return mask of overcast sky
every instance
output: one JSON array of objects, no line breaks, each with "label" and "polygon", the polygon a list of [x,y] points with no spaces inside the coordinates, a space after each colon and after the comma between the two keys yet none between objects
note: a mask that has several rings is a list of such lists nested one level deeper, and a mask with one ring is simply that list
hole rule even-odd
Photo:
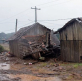
[{"label": "overcast sky", "polygon": [[35,17],[35,12],[33,8],[32,10],[31,7],[35,8],[33,7],[37,6],[36,7],[41,9],[42,10],[38,10],[37,13],[37,18],[38,22],[47,27],[54,30],[55,31],[60,28],[67,22],[71,19],[69,18],[73,18],[82,17],[82,0],[0,0],[0,32],[10,33],[15,31],[15,23],[17,18],[18,20],[18,29],[19,29],[23,27],[28,26],[34,23]]}]

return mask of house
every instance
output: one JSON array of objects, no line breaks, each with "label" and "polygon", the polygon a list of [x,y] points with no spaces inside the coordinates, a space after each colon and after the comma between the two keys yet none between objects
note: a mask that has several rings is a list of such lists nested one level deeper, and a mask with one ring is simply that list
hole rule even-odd
[{"label": "house", "polygon": [[61,54],[61,58],[63,61],[78,62],[82,62],[82,18],[75,18],[73,19],[68,22],[61,28],[57,31],[54,33],[59,33],[60,35],[60,40]]},{"label": "house", "polygon": [[35,54],[36,57],[38,57],[40,53],[44,50],[48,51],[47,50],[46,46],[47,47],[49,47],[49,43],[51,46],[52,44],[56,46],[60,44],[59,40],[57,39],[56,35],[50,33],[54,32],[52,31],[48,28],[38,23],[35,23],[35,24],[25,27],[24,27],[20,29],[18,30],[20,31],[18,31],[9,39],[10,53],[20,58],[26,57],[27,56],[31,54]]}]

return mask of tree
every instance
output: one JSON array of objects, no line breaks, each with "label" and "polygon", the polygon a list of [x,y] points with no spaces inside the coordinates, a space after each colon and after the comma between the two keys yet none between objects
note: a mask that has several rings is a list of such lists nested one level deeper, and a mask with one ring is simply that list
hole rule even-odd
[{"label": "tree", "polygon": [[2,47],[0,44],[0,53],[4,51],[3,45]]}]

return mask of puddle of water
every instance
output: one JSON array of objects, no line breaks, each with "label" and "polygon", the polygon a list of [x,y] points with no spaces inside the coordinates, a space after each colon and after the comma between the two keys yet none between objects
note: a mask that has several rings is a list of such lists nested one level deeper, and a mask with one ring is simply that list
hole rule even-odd
[{"label": "puddle of water", "polygon": [[21,64],[12,64],[8,63],[4,62],[6,63],[0,63],[0,70],[18,70],[22,68],[27,67]]},{"label": "puddle of water", "polygon": [[56,77],[49,77],[45,78],[41,77],[37,77],[32,75],[20,74],[22,75],[8,75],[10,79],[11,78],[17,78],[17,77],[21,78],[21,81],[62,81],[60,78]]},{"label": "puddle of water", "polygon": [[10,68],[10,64],[2,63],[0,63],[0,70],[9,70]]}]

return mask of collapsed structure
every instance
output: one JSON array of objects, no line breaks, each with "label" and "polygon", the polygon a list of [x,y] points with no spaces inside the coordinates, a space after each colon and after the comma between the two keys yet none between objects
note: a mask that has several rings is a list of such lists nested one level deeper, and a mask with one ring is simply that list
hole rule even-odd
[{"label": "collapsed structure", "polygon": [[52,54],[50,53],[56,54],[54,53],[54,49],[56,49],[60,44],[60,43],[57,37],[55,37],[57,36],[53,34],[53,31],[46,27],[38,23],[34,23],[36,24],[30,25],[31,26],[21,28],[21,29],[14,34],[14,36],[13,36],[9,39],[10,53],[20,58],[23,58],[29,55],[32,55],[36,57],[34,58],[39,58],[39,55],[44,56],[48,54]]}]

